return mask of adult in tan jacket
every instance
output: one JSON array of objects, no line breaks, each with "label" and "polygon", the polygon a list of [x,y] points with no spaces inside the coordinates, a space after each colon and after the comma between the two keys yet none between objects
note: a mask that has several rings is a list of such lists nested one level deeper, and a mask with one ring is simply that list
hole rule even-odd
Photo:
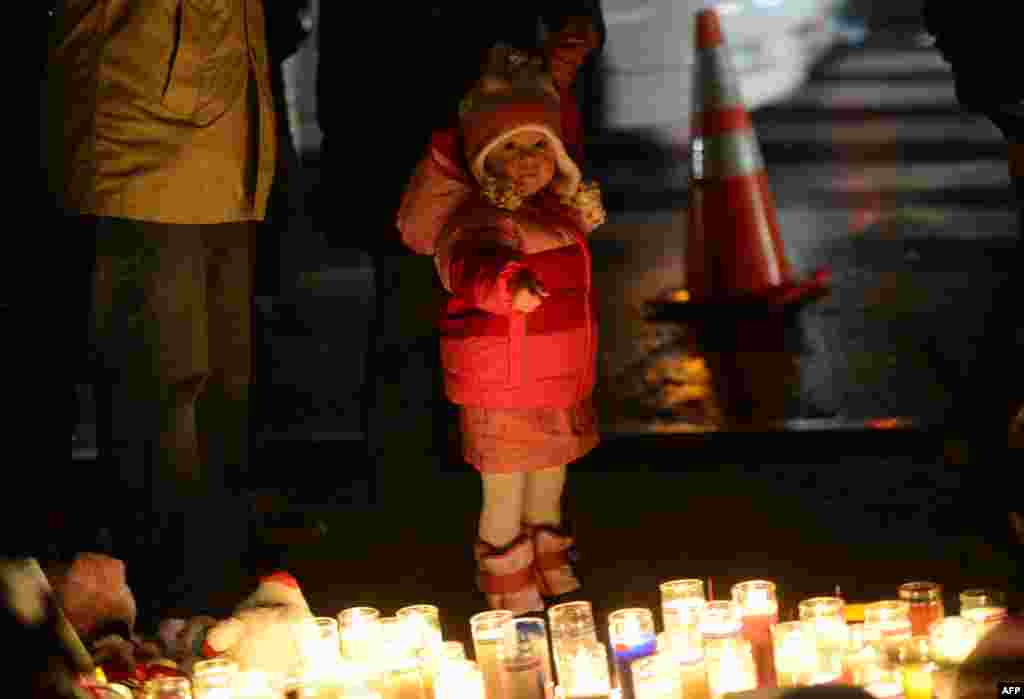
[{"label": "adult in tan jacket", "polygon": [[[130,511],[151,511],[158,516],[149,526],[158,530],[159,564],[129,568],[129,576],[153,569],[154,588],[181,597],[171,582],[178,576],[200,577],[196,555],[219,547],[210,537],[237,534],[219,555],[225,562],[241,553],[246,518],[223,512],[225,478],[247,467],[250,371],[251,223],[263,219],[276,163],[275,129],[262,0],[68,0],[61,4],[48,68],[49,118],[48,150],[51,185],[66,213],[95,225],[93,330],[95,344],[114,378],[112,455],[120,481],[129,485],[129,501],[115,504]],[[141,603],[161,604],[146,591],[139,594]],[[132,585],[148,588],[147,580],[136,578]]]}]

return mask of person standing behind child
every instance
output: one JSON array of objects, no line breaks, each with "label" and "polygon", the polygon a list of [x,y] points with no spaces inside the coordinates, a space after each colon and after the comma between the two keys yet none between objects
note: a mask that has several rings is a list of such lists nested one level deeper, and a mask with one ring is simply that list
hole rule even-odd
[{"label": "person standing behind child", "polygon": [[[407,243],[421,251],[433,250],[437,271],[448,294],[440,323],[441,358],[447,398],[458,406],[464,458],[482,474],[483,502],[474,554],[478,564],[477,584],[492,606],[520,613],[545,609],[541,597],[557,597],[581,587],[570,565],[569,552],[573,542],[562,522],[561,499],[568,465],[593,449],[600,441],[591,396],[595,380],[597,328],[591,285],[591,261],[586,235],[605,220],[597,184],[581,184],[582,174],[563,144],[559,98],[543,59],[499,44],[492,49],[482,77],[460,105],[461,154],[436,147],[418,168],[407,189],[398,221]],[[410,236],[433,225],[441,230],[435,241],[412,240]]]},{"label": "person standing behind child", "polygon": [[[183,2],[179,0],[70,0],[59,4],[48,72],[50,187],[67,216],[95,222],[92,337],[112,381],[113,473],[98,475],[108,493],[110,510],[125,513],[113,537],[118,549],[129,548],[129,573],[144,605],[139,616],[155,623],[163,607],[198,605],[197,569],[226,585],[227,576],[242,574],[234,562],[248,545],[247,508],[232,492],[249,467],[249,396],[251,377],[252,236],[254,223],[264,218],[277,160],[276,130],[262,0]],[[132,521],[137,512],[147,521]]]}]

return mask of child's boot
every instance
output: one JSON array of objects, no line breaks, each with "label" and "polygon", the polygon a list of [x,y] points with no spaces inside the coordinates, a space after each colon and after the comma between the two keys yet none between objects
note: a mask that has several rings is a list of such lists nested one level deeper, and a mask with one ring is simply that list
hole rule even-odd
[{"label": "child's boot", "polygon": [[561,529],[546,525],[536,525],[531,527],[534,550],[534,568],[537,584],[542,595],[549,598],[562,596],[580,589],[581,585],[572,567],[571,555],[574,549],[574,541]]},{"label": "child's boot", "polygon": [[478,565],[477,582],[478,588],[486,595],[490,608],[508,610],[518,614],[544,611],[544,604],[540,597],[533,569],[534,557],[534,549],[532,539],[523,533],[509,544],[498,549],[480,540],[475,547],[475,555]]}]

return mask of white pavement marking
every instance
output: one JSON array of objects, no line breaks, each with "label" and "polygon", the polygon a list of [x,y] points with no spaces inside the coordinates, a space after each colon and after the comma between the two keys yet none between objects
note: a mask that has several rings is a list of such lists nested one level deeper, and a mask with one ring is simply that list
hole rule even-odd
[{"label": "white pavement marking", "polygon": [[944,61],[938,52],[914,50],[881,50],[851,54],[824,68],[824,75],[830,78],[850,78],[865,77],[904,76],[940,72],[952,74],[949,64]]},{"label": "white pavement marking", "polygon": [[757,126],[758,138],[761,144],[774,143],[818,143],[838,146],[884,144],[898,150],[901,145],[928,143],[935,143],[937,147],[968,144],[989,145],[1005,143],[1003,137],[989,122],[980,118],[952,115],[946,117],[923,116],[910,119],[903,117],[882,117],[866,116],[864,120],[852,121],[828,121],[824,114],[821,119],[810,123],[764,123]]},{"label": "white pavement marking", "polygon": [[810,85],[787,102],[785,106],[798,108],[815,107],[824,109],[849,108],[866,110],[897,109],[902,112],[928,108],[947,107],[952,111],[960,110],[952,80],[924,80],[919,83],[892,82],[847,83],[827,81]]},{"label": "white pavement marking", "polygon": [[799,177],[808,182],[812,188],[820,190],[851,193],[883,190],[917,191],[963,187],[1009,187],[1009,179],[1006,160],[979,160],[930,163],[910,163],[899,161],[851,166],[838,163],[801,168]]}]

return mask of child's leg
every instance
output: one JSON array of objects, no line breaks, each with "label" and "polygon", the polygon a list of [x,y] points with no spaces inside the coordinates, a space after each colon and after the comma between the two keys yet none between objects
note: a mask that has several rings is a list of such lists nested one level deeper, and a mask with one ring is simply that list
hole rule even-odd
[{"label": "child's leg", "polygon": [[561,509],[562,495],[566,478],[567,466],[560,466],[526,473],[524,498],[522,514],[523,521],[530,526],[545,525],[557,528],[561,525],[562,514]]},{"label": "child's leg", "polygon": [[517,613],[543,611],[544,607],[534,579],[534,545],[530,537],[524,535],[522,521],[524,486],[526,473],[482,473],[483,501],[479,526],[479,540],[475,547],[475,556],[478,563],[477,585],[486,595],[492,609],[507,609]]},{"label": "child's leg", "polygon": [[534,565],[541,594],[547,597],[554,597],[576,591],[581,586],[571,566],[569,554],[574,542],[563,529],[561,505],[567,470],[566,465],[529,472],[526,477],[523,514],[523,520],[530,532],[534,547]]},{"label": "child's leg", "polygon": [[481,473],[483,497],[479,526],[479,536],[480,540],[496,548],[504,547],[513,541],[521,532],[521,513],[523,509],[524,483],[527,474],[522,472],[510,473]]}]

